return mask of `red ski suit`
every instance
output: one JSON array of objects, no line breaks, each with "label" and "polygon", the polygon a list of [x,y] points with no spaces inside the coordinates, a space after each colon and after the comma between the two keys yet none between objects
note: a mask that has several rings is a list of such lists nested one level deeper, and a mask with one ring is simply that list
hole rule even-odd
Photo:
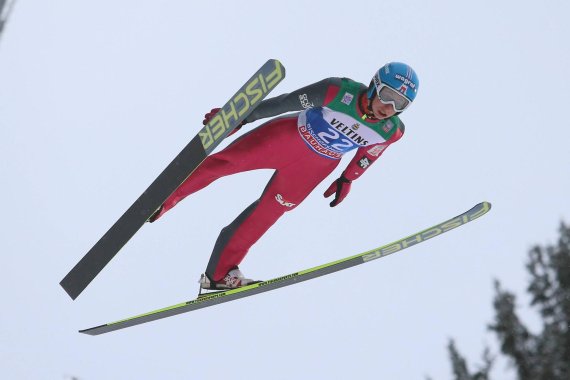
[{"label": "red ski suit", "polygon": [[[205,273],[211,280],[218,281],[241,262],[251,247],[284,213],[297,207],[339,164],[341,156],[348,150],[359,149],[343,174],[349,180],[354,180],[392,143],[400,138],[405,130],[403,124],[396,116],[386,120],[365,121],[366,86],[348,79],[329,78],[291,93],[263,101],[245,121],[249,122],[291,111],[305,111],[271,120],[239,138],[223,150],[208,157],[192,174],[163,204],[158,218],[186,197],[224,176],[256,169],[276,169],[274,174],[267,185],[260,198],[243,211],[234,221],[222,230],[216,242]],[[358,115],[362,120],[349,128],[347,122],[339,122],[342,116],[351,115],[353,121]],[[372,132],[363,130],[371,126]]]}]

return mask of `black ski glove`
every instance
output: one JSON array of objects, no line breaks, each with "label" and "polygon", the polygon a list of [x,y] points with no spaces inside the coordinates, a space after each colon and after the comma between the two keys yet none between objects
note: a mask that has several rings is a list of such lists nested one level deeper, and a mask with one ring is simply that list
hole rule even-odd
[{"label": "black ski glove", "polygon": [[330,185],[328,189],[324,192],[324,197],[330,197],[334,192],[335,196],[333,201],[330,203],[330,207],[335,207],[343,201],[350,191],[351,187],[351,180],[348,179],[343,175]]}]

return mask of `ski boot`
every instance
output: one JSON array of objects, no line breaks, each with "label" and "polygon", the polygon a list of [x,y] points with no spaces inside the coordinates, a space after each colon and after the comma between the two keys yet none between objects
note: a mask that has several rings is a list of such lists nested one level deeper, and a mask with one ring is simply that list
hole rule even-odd
[{"label": "ski boot", "polygon": [[262,281],[255,281],[251,279],[245,278],[243,274],[238,267],[233,267],[222,279],[218,281],[214,281],[209,278],[206,274],[202,274],[199,281],[200,285],[200,295],[202,290],[227,290],[234,289],[253,284],[261,282]]}]

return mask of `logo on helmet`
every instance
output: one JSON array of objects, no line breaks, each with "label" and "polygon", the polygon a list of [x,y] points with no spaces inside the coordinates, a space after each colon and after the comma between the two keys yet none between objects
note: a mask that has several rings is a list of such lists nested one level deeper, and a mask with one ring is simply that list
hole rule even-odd
[{"label": "logo on helmet", "polygon": [[399,74],[396,74],[395,77],[396,79],[401,81],[405,85],[410,87],[413,89],[414,89],[416,88],[416,84],[408,79]]},{"label": "logo on helmet", "polygon": [[377,73],[373,78],[374,80],[374,84],[375,84],[377,88],[381,86],[381,81]]}]

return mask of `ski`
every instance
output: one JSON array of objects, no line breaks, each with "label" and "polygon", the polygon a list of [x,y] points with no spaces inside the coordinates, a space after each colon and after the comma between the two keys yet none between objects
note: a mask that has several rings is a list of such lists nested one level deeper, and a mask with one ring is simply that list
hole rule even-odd
[{"label": "ski", "polygon": [[182,183],[188,177],[234,128],[238,126],[285,76],[285,68],[278,60],[270,59],[246,82],[212,119],[189,143],[131,206],[61,281],[60,284],[73,300],[79,295],[132,237],[144,224],[152,214]]},{"label": "ski", "polygon": [[280,277],[235,289],[202,295],[193,300],[114,322],[78,331],[90,335],[98,335],[164,318],[223,303],[265,292],[322,276],[375,260],[400,251],[435,237],[461,226],[486,214],[491,208],[491,204],[487,202],[482,202],[460,215],[417,233],[383,246],[333,262]]}]

